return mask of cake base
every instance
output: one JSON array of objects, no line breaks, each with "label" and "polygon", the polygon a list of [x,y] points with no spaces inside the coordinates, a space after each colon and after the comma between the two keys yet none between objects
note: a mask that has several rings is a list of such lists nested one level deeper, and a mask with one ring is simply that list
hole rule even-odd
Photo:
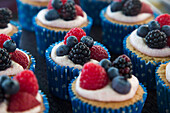
[{"label": "cake base", "polygon": [[6,34],[9,36],[13,36],[12,35],[18,32],[18,28],[16,26],[12,25],[12,29],[10,33]]},{"label": "cake base", "polygon": [[36,6],[42,6],[46,7],[48,4],[48,2],[42,2],[38,1],[26,0],[21,0],[22,2],[28,4]]}]

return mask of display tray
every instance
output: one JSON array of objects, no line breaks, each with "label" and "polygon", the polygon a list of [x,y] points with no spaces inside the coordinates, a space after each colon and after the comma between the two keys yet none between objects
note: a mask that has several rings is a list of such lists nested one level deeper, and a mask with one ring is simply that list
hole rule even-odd
[{"label": "display tray", "polygon": [[[30,32],[23,30],[23,34],[22,34],[20,47],[25,50],[27,50],[35,57],[36,61],[36,66],[35,73],[37,77],[39,82],[40,88],[47,96],[49,101],[50,106],[50,110],[49,113],[72,113],[71,104],[69,101],[65,101],[58,98],[57,98],[50,93],[48,89],[47,76],[46,70],[46,66],[45,59],[40,56],[37,51],[36,46],[36,40],[34,32]],[[157,104],[156,94],[156,90],[151,90],[153,91],[148,91],[148,96],[144,107],[142,113],[158,113]],[[92,26],[91,37],[95,38],[93,39],[100,42],[101,42],[101,38],[102,32],[101,27],[95,27],[97,26],[93,27]],[[112,53],[112,59],[113,59],[118,55],[113,55]]]}]

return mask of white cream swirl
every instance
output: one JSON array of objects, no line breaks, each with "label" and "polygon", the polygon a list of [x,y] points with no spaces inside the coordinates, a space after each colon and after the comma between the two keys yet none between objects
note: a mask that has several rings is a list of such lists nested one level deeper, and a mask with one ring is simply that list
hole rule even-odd
[{"label": "white cream swirl", "polygon": [[9,23],[7,27],[5,28],[0,28],[0,34],[9,34],[13,29],[11,24]]},{"label": "white cream swirl", "polygon": [[86,22],[88,21],[87,18],[87,16],[85,12],[83,12],[84,16],[85,17],[80,16],[77,16],[76,19],[68,21],[66,21],[60,18],[55,20],[49,21],[45,19],[45,14],[50,10],[48,9],[44,9],[42,10],[38,13],[37,18],[39,21],[45,25],[52,27],[63,28],[72,28],[80,26]]}]

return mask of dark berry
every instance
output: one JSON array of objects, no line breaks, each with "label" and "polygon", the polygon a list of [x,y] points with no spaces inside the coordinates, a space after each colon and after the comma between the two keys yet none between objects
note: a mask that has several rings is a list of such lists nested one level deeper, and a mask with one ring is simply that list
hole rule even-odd
[{"label": "dark berry", "polygon": [[121,11],[123,6],[124,5],[120,2],[114,2],[114,0],[111,4],[111,12]]},{"label": "dark berry", "polygon": [[9,95],[16,94],[19,90],[20,86],[19,88],[19,83],[15,80],[9,79],[8,79],[4,80],[4,82],[2,84],[2,88],[4,91],[4,93]]},{"label": "dark berry", "polygon": [[62,45],[58,47],[56,51],[57,56],[61,56],[68,55],[68,54],[70,50],[70,48],[66,45]]},{"label": "dark berry", "polygon": [[114,90],[119,93],[121,94],[125,94],[129,93],[130,89],[131,89],[131,85],[127,79],[125,77],[121,76],[119,76],[115,77],[112,81],[112,85],[111,86],[113,89]]},{"label": "dark berry", "polygon": [[114,67],[110,67],[107,71],[108,76],[110,80],[111,80],[117,76],[119,76],[119,70],[118,69]]},{"label": "dark berry", "polygon": [[140,1],[141,0],[128,0],[128,2],[127,0],[123,6],[123,7],[122,11],[124,15],[125,14],[127,16],[135,16],[139,14],[141,10],[142,4]]},{"label": "dark berry", "polygon": [[0,104],[4,101],[5,97],[4,91],[3,90],[1,86],[0,87]]},{"label": "dark berry", "polygon": [[170,26],[168,25],[164,25],[163,27],[162,25],[161,31],[162,31],[168,36],[166,37],[170,37]]},{"label": "dark berry", "polygon": [[149,31],[149,29],[147,25],[143,25],[139,27],[137,31],[137,35],[144,38],[148,33]]},{"label": "dark berry", "polygon": [[45,19],[49,21],[50,21],[60,18],[59,14],[58,13],[55,9],[52,9],[48,11],[45,15]]},{"label": "dark berry", "polygon": [[0,48],[0,70],[4,70],[10,67],[11,65],[11,61],[10,56],[6,49],[4,48]]},{"label": "dark berry", "polygon": [[4,81],[4,80],[9,79],[11,79],[9,77],[5,75],[1,75],[0,78],[0,87]]},{"label": "dark berry", "polygon": [[121,0],[121,2],[123,5],[129,0]]},{"label": "dark berry", "polygon": [[77,44],[78,44],[78,41],[76,37],[75,36],[71,36],[67,38],[66,42],[68,47],[72,48],[73,47]]},{"label": "dark berry", "polygon": [[0,8],[0,28],[6,28],[8,24],[12,18],[12,14],[11,10],[10,10],[7,8]]},{"label": "dark berry", "polygon": [[61,0],[52,0],[52,7],[57,10],[60,9],[63,4]]},{"label": "dark berry", "polygon": [[80,42],[78,44],[73,47],[69,53],[69,54],[68,58],[73,62],[76,64],[78,64],[83,65],[89,61],[90,61],[90,55],[91,53],[89,49],[84,43]]},{"label": "dark berry", "polygon": [[80,41],[84,43],[85,44],[90,48],[93,46],[94,42],[93,38],[89,36],[83,36]]},{"label": "dark berry", "polygon": [[165,33],[160,31],[161,30],[152,30],[152,32],[151,30],[145,38],[145,43],[146,43],[148,47],[158,49],[164,48],[167,44],[167,37]]},{"label": "dark berry", "polygon": [[112,65],[110,61],[111,60],[106,59],[102,59],[99,63],[99,65],[100,65],[107,71]]},{"label": "dark berry", "polygon": [[152,20],[154,21],[149,22],[148,25],[150,31],[153,30],[160,30],[160,24],[156,21]]},{"label": "dark berry", "polygon": [[4,48],[9,52],[14,52],[16,49],[16,45],[15,41],[11,40],[8,40],[3,43],[3,48]]}]

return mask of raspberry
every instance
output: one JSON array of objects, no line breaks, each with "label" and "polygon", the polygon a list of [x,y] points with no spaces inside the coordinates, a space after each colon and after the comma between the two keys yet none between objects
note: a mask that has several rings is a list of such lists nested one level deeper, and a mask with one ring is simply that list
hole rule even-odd
[{"label": "raspberry", "polygon": [[92,63],[86,63],[83,68],[82,71],[80,81],[80,87],[84,89],[90,90],[94,90],[103,88],[104,87],[108,84],[109,80],[109,79],[105,70],[105,69],[100,66],[100,65]]},{"label": "raspberry", "polygon": [[161,27],[165,25],[170,25],[170,15],[168,14],[164,14],[159,16],[154,20],[158,21]]},{"label": "raspberry", "polygon": [[106,50],[102,47],[98,45],[94,45],[94,47],[93,45],[91,49],[90,47],[91,55],[91,59],[96,59],[94,60],[101,61],[103,59],[107,59],[108,58],[108,54]]},{"label": "raspberry", "polygon": [[68,0],[61,0],[64,5],[67,1]]},{"label": "raspberry", "polygon": [[153,14],[153,11],[150,5],[144,2],[142,2],[142,5],[140,13],[149,13]]},{"label": "raspberry", "polygon": [[47,7],[49,10],[52,9],[53,9],[52,4],[51,5],[52,0],[50,0]]},{"label": "raspberry", "polygon": [[75,5],[76,13],[77,16],[81,16],[84,17],[82,8],[78,5]]},{"label": "raspberry", "polygon": [[170,45],[170,37],[168,37],[167,44],[169,47]]},{"label": "raspberry", "polygon": [[0,48],[3,48],[3,43],[7,40],[11,40],[11,37],[10,37],[5,34],[0,34]]},{"label": "raspberry", "polygon": [[39,88],[37,80],[33,72],[29,70],[24,70],[26,71],[23,71],[18,74],[13,78],[18,81],[20,85],[20,89],[19,92],[26,92],[32,94],[34,96],[36,96]]},{"label": "raspberry", "polygon": [[83,36],[86,36],[86,34],[83,29],[79,28],[74,28],[72,29],[68,32],[64,38],[64,43],[66,46],[66,41],[69,36],[75,36],[78,40],[79,43],[81,39]]}]

